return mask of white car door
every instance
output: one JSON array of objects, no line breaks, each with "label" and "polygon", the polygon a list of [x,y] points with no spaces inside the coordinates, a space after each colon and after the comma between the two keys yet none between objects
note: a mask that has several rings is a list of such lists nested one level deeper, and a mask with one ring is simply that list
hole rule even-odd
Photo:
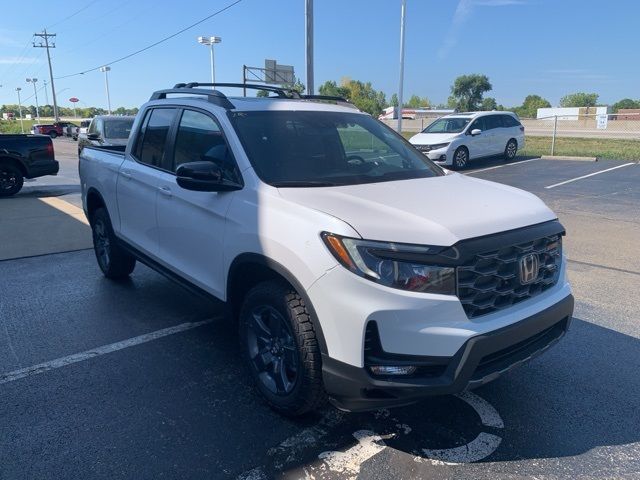
[{"label": "white car door", "polygon": [[487,155],[496,155],[504,152],[508,138],[508,129],[503,127],[502,114],[495,114],[493,115],[489,115],[485,117],[485,123],[489,132],[488,147]]},{"label": "white car door", "polygon": [[[465,144],[469,150],[469,159],[478,158],[487,155],[488,147],[487,143],[489,138],[485,123],[485,117],[479,117],[474,120],[468,128],[466,132]],[[476,129],[481,130],[481,133],[477,135],[471,135],[471,132]]]},{"label": "white car door", "polygon": [[184,108],[177,126],[171,163],[166,168],[171,172],[163,172],[159,185],[157,214],[160,244],[160,258],[168,267],[210,293],[220,298],[224,298],[224,251],[223,247],[227,209],[237,192],[206,192],[187,190],[177,185],[175,172],[181,164],[198,161],[215,161],[219,165],[224,165],[223,174],[230,180],[241,184],[240,174],[230,149],[217,120],[208,112]]},{"label": "white car door", "polygon": [[147,111],[140,130],[136,144],[121,166],[118,174],[117,191],[117,199],[120,216],[120,236],[129,243],[145,254],[156,257],[159,249],[156,213],[158,188],[161,174],[160,168],[167,149],[167,141],[176,113],[176,108],[155,108]]}]

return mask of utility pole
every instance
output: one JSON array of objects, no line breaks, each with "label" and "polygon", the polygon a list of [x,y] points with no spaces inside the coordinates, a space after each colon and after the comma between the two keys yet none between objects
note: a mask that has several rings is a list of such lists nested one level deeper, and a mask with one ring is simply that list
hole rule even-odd
[{"label": "utility pole", "polygon": [[44,85],[45,99],[45,105],[48,105],[49,103],[48,98],[47,81],[45,80],[43,80]]},{"label": "utility pole", "polygon": [[399,77],[398,100],[399,105],[398,108],[398,117],[397,130],[400,135],[402,132],[402,121],[403,99],[403,90],[404,68],[405,33],[406,0],[402,0],[401,9],[400,43],[400,68]]},{"label": "utility pole", "polygon": [[21,127],[21,133],[24,134],[23,118],[22,111],[21,101],[20,94],[21,88],[17,86],[16,90],[18,97],[19,107],[19,111]]},{"label": "utility pole", "polygon": [[50,37],[55,40],[56,34],[48,34],[44,28],[42,33],[34,33],[34,36],[42,38],[44,41],[44,45],[41,40],[40,44],[33,43],[33,46],[37,48],[46,48],[49,69],[53,100],[54,116],[56,122],[60,121],[59,120],[58,109],[57,104],[55,88],[51,62],[50,51],[51,48],[55,48],[55,43],[51,44],[49,42]]},{"label": "utility pole", "polygon": [[306,53],[306,80],[307,94],[312,95],[314,94],[314,60],[313,55],[314,51],[313,44],[313,39],[314,35],[313,28],[314,21],[313,20],[313,0],[306,0],[305,7],[306,26],[305,31],[306,35],[305,39]]},{"label": "utility pole", "polygon": [[40,122],[40,118],[38,101],[36,83],[39,80],[36,78],[26,78],[26,82],[28,83],[32,83],[34,88],[34,92],[36,107],[36,114],[38,122],[39,124]]},{"label": "utility pole", "polygon": [[110,115],[112,114],[111,110],[110,95],[108,80],[108,72],[112,69],[108,66],[102,66],[99,70],[105,74],[105,85],[107,98],[108,106],[108,114]]}]

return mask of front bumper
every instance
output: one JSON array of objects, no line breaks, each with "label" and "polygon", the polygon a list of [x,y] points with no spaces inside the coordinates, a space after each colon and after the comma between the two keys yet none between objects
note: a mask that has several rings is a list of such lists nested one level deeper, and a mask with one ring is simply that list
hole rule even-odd
[{"label": "front bumper", "polygon": [[449,153],[449,146],[427,151],[424,146],[415,145],[418,150],[424,155],[432,161],[436,162],[440,164],[445,164],[450,160],[451,156]]},{"label": "front bumper", "polygon": [[422,363],[441,367],[429,370],[438,374],[417,374],[410,378],[389,377],[381,378],[370,375],[366,369],[354,366],[323,355],[323,380],[331,402],[338,408],[350,411],[361,411],[413,403],[427,396],[451,394],[479,386],[493,380],[502,374],[540,354],[558,341],[568,329],[573,311],[574,300],[571,294],[545,309],[514,324],[470,338],[452,357],[429,357],[407,356],[406,362]]}]

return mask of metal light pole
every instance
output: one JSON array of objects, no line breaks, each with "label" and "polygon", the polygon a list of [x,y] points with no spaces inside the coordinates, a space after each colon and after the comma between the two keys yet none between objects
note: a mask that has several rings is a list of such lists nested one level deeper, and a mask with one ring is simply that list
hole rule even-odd
[{"label": "metal light pole", "polygon": [[108,78],[108,72],[112,69],[108,66],[104,66],[100,68],[100,72],[104,72],[105,76],[105,84],[107,97],[108,107],[108,114],[111,115],[111,109],[110,96]]},{"label": "metal light pole", "polygon": [[313,25],[313,0],[306,0],[305,7],[305,15],[306,21],[305,25],[306,67],[307,94],[313,95],[314,91],[314,51],[313,42],[314,38]]},{"label": "metal light pole", "polygon": [[401,7],[401,15],[400,38],[400,67],[399,78],[398,99],[399,107],[397,129],[398,133],[402,134],[402,119],[403,97],[404,62],[405,38],[405,24],[406,4],[406,0],[402,0]]},{"label": "metal light pole", "polygon": [[197,39],[198,43],[210,47],[210,60],[211,78],[211,82],[215,84],[215,74],[214,51],[214,44],[221,43],[222,39],[221,37],[211,36],[199,36]]},{"label": "metal light pole", "polygon": [[16,89],[18,97],[19,107],[19,111],[21,126],[21,133],[25,134],[24,133],[23,119],[22,112],[21,102],[20,93],[21,89],[22,88],[18,87]]},{"label": "metal light pole", "polygon": [[35,101],[36,105],[36,112],[38,123],[40,123],[39,107],[38,102],[37,92],[36,83],[39,80],[36,78],[26,78],[26,82],[28,83],[32,83],[34,88]]},{"label": "metal light pole", "polygon": [[48,94],[47,81],[45,80],[43,80],[44,84],[45,100],[45,105],[49,105]]}]

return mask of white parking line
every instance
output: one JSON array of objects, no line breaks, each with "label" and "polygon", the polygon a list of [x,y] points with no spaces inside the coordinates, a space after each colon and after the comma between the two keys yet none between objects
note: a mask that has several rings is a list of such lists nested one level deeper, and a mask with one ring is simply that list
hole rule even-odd
[{"label": "white parking line", "polygon": [[509,163],[480,169],[467,172],[463,172],[466,174],[472,174],[490,170],[501,168],[509,166],[517,165],[534,161],[540,160],[540,158],[532,158],[534,159],[529,159],[516,162]]},{"label": "white parking line", "polygon": [[636,164],[635,162],[630,162],[625,164],[606,169],[578,177],[561,182],[545,187],[545,189],[550,189],[586,178],[610,171],[628,166]]},{"label": "white parking line", "polygon": [[196,328],[210,323],[214,320],[213,318],[197,322],[189,322],[159,330],[128,339],[118,342],[102,346],[79,353],[59,358],[53,360],[3,374],[0,374],[0,385],[62,367],[94,358],[103,355],[134,346],[149,342],[164,337]]}]

